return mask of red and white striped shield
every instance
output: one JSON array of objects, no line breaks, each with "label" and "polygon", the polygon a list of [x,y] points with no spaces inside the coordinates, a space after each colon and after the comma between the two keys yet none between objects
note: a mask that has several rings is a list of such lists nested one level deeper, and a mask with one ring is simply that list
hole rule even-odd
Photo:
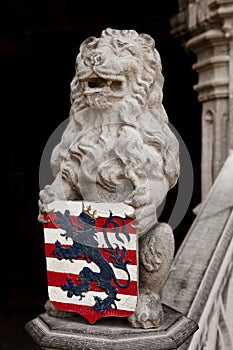
[{"label": "red and white striped shield", "polygon": [[133,208],[123,203],[91,203],[85,204],[79,201],[54,201],[50,205],[53,212],[45,215],[45,219],[50,221],[44,227],[45,248],[47,269],[48,293],[49,299],[58,309],[77,313],[83,316],[93,325],[99,318],[112,316],[117,317],[127,317],[134,312],[137,304],[138,284],[137,251],[137,241],[136,222],[131,219]]}]

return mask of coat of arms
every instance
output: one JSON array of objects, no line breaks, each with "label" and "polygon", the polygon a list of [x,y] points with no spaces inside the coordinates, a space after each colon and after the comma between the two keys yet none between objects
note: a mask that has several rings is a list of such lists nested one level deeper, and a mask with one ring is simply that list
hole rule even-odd
[{"label": "coat of arms", "polygon": [[49,222],[44,227],[48,288],[49,299],[58,309],[77,313],[85,317],[92,325],[100,318],[110,316],[127,317],[135,311],[138,291],[137,280],[138,271],[137,264],[137,242],[136,223],[126,214],[133,208],[122,203],[101,204],[97,203],[86,204],[78,201],[55,201],[50,204],[54,211],[44,216]]}]

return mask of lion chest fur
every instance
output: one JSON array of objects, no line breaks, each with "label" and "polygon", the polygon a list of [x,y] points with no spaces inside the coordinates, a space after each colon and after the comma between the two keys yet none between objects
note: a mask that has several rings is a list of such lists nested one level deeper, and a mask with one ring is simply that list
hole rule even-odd
[{"label": "lion chest fur", "polygon": [[92,108],[88,108],[78,112],[70,122],[63,135],[61,143],[57,146],[53,153],[52,160],[52,168],[54,173],[61,173],[64,180],[69,181],[79,194],[87,200],[104,201],[123,201],[135,188],[135,184],[132,178],[132,172],[135,172],[135,179],[139,170],[145,179],[155,178],[162,179],[163,167],[163,161],[160,154],[153,145],[145,143],[145,139],[146,132],[135,118],[136,106],[130,106],[121,102],[118,107],[99,110]]}]

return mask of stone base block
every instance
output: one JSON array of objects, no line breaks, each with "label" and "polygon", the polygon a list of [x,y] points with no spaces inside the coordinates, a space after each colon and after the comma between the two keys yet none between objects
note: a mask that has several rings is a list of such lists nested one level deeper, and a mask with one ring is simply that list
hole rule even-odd
[{"label": "stone base block", "polygon": [[88,324],[86,320],[78,315],[71,318],[58,318],[52,317],[45,313],[41,314],[36,318],[30,321],[25,325],[25,329],[34,340],[40,345],[42,349],[47,350],[61,349],[66,350],[78,349],[87,350],[123,350],[144,349],[148,350],[177,349],[199,328],[196,323],[175,310],[163,305],[164,312],[165,316],[162,325],[157,329],[142,329],[132,328],[126,318],[104,318],[99,320],[93,325]]}]

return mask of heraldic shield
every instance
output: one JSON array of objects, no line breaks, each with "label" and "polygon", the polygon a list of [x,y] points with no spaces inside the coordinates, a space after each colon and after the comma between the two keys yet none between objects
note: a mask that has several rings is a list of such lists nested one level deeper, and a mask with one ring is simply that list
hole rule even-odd
[{"label": "heraldic shield", "polygon": [[135,311],[138,293],[137,232],[136,228],[137,224],[131,217],[134,209],[124,203],[86,203],[79,201],[55,201],[50,203],[51,213],[45,215],[45,219],[49,222],[43,225],[47,271],[48,293],[49,299],[58,309],[76,313],[86,318],[92,325],[99,319],[105,317],[128,317]]}]

